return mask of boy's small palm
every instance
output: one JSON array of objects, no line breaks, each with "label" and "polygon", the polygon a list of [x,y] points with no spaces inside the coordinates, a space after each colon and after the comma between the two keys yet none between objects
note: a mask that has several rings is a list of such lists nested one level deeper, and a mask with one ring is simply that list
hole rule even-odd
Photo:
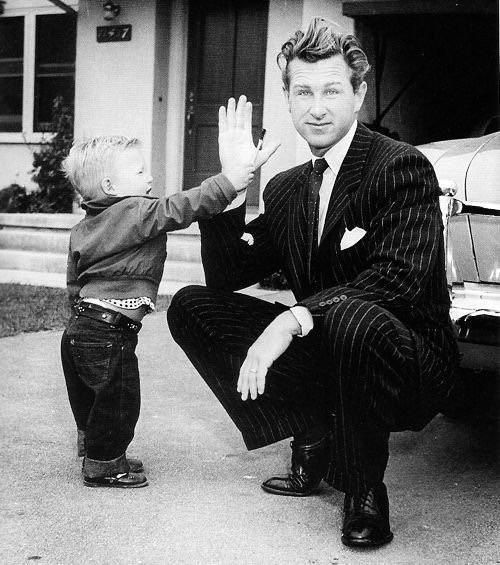
[{"label": "boy's small palm", "polygon": [[239,99],[237,106],[234,98],[229,99],[227,107],[221,106],[219,110],[219,155],[223,173],[231,182],[238,191],[244,190],[253,179],[255,170],[262,166],[279,147],[279,143],[272,143],[263,147],[259,152],[254,144],[252,137],[252,105],[243,94]]}]

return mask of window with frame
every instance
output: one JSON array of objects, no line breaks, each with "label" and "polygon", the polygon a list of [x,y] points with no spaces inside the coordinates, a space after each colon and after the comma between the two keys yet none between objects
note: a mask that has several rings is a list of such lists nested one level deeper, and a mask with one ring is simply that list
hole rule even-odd
[{"label": "window with frame", "polygon": [[65,102],[72,105],[74,101],[76,38],[76,17],[66,14],[51,14],[49,15],[37,15],[36,20],[36,39],[35,50],[36,54],[35,69],[35,89],[33,123],[33,131],[37,132],[50,130],[53,102],[56,97],[62,96]]},{"label": "window with frame", "polygon": [[44,132],[50,131],[54,98],[63,96],[65,104],[74,105],[76,42],[76,15],[64,13],[49,13],[35,14],[31,12],[23,16],[13,15],[0,18],[0,134]]},{"label": "window with frame", "polygon": [[7,132],[22,132],[23,89],[24,23],[23,16],[0,19],[0,131]]}]

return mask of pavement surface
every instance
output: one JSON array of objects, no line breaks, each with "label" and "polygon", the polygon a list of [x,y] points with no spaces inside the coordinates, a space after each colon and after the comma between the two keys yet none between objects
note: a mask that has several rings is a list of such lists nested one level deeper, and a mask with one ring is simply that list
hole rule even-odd
[{"label": "pavement surface", "polygon": [[164,312],[146,317],[138,349],[142,383],[142,413],[128,454],[142,457],[151,486],[139,490],[89,489],[82,485],[75,443],[76,433],[67,399],[59,357],[60,330],[0,339],[2,375],[0,423],[3,441],[0,489],[0,565],[32,563],[67,565],[92,564],[119,565],[208,564],[268,565],[395,564],[500,564],[499,505],[499,484],[495,461],[497,450],[495,426],[459,423],[438,415],[421,433],[402,432],[391,436],[391,456],[386,476],[391,504],[391,523],[395,538],[391,544],[376,550],[363,551],[346,548],[340,542],[342,495],[325,485],[320,494],[306,498],[289,498],[270,495],[261,490],[260,483],[271,474],[288,470],[290,450],[288,440],[248,453],[235,427],[169,334]]}]

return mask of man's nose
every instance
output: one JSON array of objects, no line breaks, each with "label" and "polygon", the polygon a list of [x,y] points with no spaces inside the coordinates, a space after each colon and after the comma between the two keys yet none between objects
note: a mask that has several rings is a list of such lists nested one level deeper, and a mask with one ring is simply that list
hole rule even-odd
[{"label": "man's nose", "polygon": [[317,95],[319,96],[314,96],[311,105],[310,110],[310,114],[314,117],[318,119],[324,116],[326,112],[325,104],[321,96]]}]

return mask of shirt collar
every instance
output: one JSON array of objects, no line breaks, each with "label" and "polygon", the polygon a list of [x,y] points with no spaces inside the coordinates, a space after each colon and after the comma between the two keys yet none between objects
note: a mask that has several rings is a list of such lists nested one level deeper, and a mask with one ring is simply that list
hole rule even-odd
[{"label": "shirt collar", "polygon": [[[336,176],[338,174],[339,170],[351,144],[357,128],[357,120],[354,120],[352,125],[344,137],[328,150],[323,157],[327,162],[329,167]],[[312,156],[312,160],[313,166],[318,157]]]}]

